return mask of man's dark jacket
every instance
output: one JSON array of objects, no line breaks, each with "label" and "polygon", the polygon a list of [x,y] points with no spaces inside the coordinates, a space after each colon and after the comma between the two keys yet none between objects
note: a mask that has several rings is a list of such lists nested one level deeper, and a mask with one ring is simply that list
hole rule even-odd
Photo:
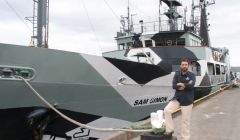
[{"label": "man's dark jacket", "polygon": [[[194,99],[194,87],[196,79],[196,77],[194,73],[188,71],[187,73],[183,75],[181,72],[182,71],[176,71],[172,82],[172,88],[176,90],[175,94],[174,99],[178,100],[181,106],[187,106],[193,103]],[[182,90],[177,90],[180,88],[177,85],[177,83],[184,83],[185,87],[185,89],[181,91]],[[192,83],[190,83],[188,82],[192,80]]]}]

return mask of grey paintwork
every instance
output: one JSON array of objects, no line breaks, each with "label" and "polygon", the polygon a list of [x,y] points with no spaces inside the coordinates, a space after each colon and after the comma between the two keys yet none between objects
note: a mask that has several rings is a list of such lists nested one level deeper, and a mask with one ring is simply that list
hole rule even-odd
[{"label": "grey paintwork", "polygon": [[[37,91],[50,102],[54,103],[54,102],[58,103],[58,107],[64,109],[101,116],[103,116],[131,121],[136,121],[149,115],[154,110],[162,109],[166,104],[158,104],[141,107],[133,107],[127,103],[113,87],[80,55],[82,54],[54,50],[41,48],[30,48],[22,46],[17,46],[1,44],[0,47],[0,65],[28,67],[32,68],[36,70],[36,78],[30,81],[30,82]],[[0,80],[0,105],[1,109],[34,106],[44,106],[31,92],[22,81],[6,80]],[[90,56],[96,59],[103,59],[102,57],[94,56]]]}]

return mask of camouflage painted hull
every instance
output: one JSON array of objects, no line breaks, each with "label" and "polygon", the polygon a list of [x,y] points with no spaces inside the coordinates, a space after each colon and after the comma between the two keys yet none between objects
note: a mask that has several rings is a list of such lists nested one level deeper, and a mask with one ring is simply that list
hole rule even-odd
[{"label": "camouflage painted hull", "polygon": [[[165,58],[161,57],[161,61],[156,65],[115,58],[105,55],[104,57],[40,48],[30,48],[23,46],[0,44],[0,68],[1,72],[0,85],[0,121],[2,125],[0,127],[0,139],[8,140],[19,139],[34,139],[34,132],[45,133],[44,139],[67,139],[76,138],[93,139],[102,138],[110,133],[102,133],[79,128],[76,126],[67,122],[48,109],[38,98],[34,96],[29,88],[20,80],[14,78],[16,69],[29,69],[33,71],[32,77],[29,80],[30,84],[45,98],[52,104],[57,104],[57,108],[66,114],[80,122],[99,127],[111,127],[128,126],[137,121],[147,118],[151,112],[164,108],[166,104],[174,95],[174,91],[171,86],[171,81],[174,74],[172,66],[173,64],[168,61],[162,61],[169,59],[166,54]],[[199,98],[210,93],[217,84],[212,83],[210,78],[203,70],[201,76],[197,76],[196,91],[195,96]],[[192,52],[188,55],[200,63],[203,59],[198,56],[190,49],[182,51]],[[4,78],[3,69],[8,68],[13,71],[12,75]],[[222,80],[218,81],[218,85],[226,83],[226,75],[222,75]],[[162,56],[156,52],[162,52],[163,49],[159,50],[155,48],[151,50],[158,56]],[[208,89],[204,88],[204,93],[201,89],[205,85]],[[172,63],[177,63],[180,57]],[[33,123],[28,123],[33,119]],[[172,67],[164,67],[168,65]],[[170,56],[173,56],[170,51]]]}]

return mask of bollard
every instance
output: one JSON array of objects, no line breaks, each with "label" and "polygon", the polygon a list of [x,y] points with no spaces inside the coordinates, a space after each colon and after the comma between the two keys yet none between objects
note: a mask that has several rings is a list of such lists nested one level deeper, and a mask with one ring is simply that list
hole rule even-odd
[{"label": "bollard", "polygon": [[164,135],[165,130],[164,123],[163,114],[163,110],[158,110],[157,112],[153,112],[150,114],[151,118],[151,122],[152,128],[154,131],[154,132],[145,133],[141,135],[141,140],[177,140],[177,138],[172,136],[173,135]]}]

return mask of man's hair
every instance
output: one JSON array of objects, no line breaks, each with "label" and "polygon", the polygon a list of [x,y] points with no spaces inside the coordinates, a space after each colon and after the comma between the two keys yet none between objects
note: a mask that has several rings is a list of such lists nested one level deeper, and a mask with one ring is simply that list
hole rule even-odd
[{"label": "man's hair", "polygon": [[180,64],[183,62],[187,62],[189,65],[189,60],[185,58],[183,58],[180,60]]}]

